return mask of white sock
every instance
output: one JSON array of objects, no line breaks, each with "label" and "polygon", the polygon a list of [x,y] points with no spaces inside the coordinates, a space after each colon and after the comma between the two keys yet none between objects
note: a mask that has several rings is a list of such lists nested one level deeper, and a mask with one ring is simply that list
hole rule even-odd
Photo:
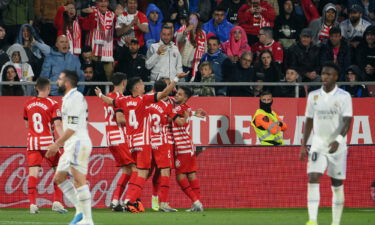
[{"label": "white sock", "polygon": [[308,207],[309,221],[312,221],[317,222],[317,218],[319,205],[320,197],[320,187],[319,183],[308,183],[308,188],[307,197],[308,203],[307,205]]},{"label": "white sock", "polygon": [[77,189],[77,196],[80,204],[82,208],[83,218],[84,221],[90,221],[92,220],[91,203],[91,194],[88,185],[85,185],[78,188]]},{"label": "white sock", "polygon": [[77,193],[76,190],[71,182],[67,179],[64,182],[58,185],[61,190],[68,199],[74,206],[76,210],[76,215],[81,212],[83,211],[78,203]]},{"label": "white sock", "polygon": [[337,187],[333,186],[332,187],[332,194],[333,192],[332,199],[332,224],[340,225],[341,216],[343,211],[345,197],[344,196],[344,185],[342,185]]}]

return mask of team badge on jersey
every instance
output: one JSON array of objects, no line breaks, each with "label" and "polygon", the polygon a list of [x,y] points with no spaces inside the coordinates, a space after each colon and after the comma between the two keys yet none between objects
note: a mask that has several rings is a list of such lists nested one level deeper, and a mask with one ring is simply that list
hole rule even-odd
[{"label": "team badge on jersey", "polygon": [[76,116],[68,116],[68,124],[78,124],[78,117]]}]

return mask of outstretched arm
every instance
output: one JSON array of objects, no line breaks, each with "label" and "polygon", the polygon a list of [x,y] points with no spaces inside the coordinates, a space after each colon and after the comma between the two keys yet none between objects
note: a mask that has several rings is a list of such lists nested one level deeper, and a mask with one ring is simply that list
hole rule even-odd
[{"label": "outstretched arm", "polygon": [[158,92],[157,95],[157,101],[158,101],[168,96],[171,91],[173,90],[176,85],[178,81],[178,79],[182,78],[188,75],[188,73],[185,73],[183,72],[176,75],[176,76],[162,92]]},{"label": "outstretched arm", "polygon": [[95,90],[96,95],[104,101],[102,102],[104,102],[109,105],[113,105],[113,99],[108,97],[103,94],[102,93],[101,89],[98,87],[96,87]]}]

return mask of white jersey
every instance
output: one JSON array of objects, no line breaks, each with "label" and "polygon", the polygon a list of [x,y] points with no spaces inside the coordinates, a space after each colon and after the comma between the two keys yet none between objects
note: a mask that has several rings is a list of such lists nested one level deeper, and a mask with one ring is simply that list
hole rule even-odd
[{"label": "white jersey", "polygon": [[62,114],[63,130],[65,131],[68,129],[74,130],[76,132],[65,142],[72,142],[78,140],[90,140],[87,127],[88,110],[88,106],[86,101],[83,95],[75,88],[67,93],[63,98],[62,109]]},{"label": "white jersey", "polygon": [[[326,153],[329,151],[329,144],[333,142],[340,133],[344,125],[343,121],[343,117],[352,117],[353,114],[352,109],[352,101],[351,97],[349,93],[341,89],[336,86],[331,92],[327,93],[322,88],[311,92],[308,97],[305,116],[313,119],[313,130],[312,145],[311,149],[315,151],[320,151]],[[340,146],[344,146],[346,150],[346,136],[345,136]]]}]

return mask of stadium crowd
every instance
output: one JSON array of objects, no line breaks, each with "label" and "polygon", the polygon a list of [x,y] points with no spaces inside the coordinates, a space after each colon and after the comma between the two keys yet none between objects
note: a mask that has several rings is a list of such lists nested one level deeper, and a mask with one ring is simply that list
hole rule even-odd
[{"label": "stadium crowd", "polygon": [[[145,81],[155,81],[161,78],[173,79],[178,73],[189,72],[189,76],[184,79],[189,82],[278,82],[282,83],[309,82],[319,82],[321,66],[328,61],[332,61],[341,68],[340,81],[375,81],[375,0],[149,0],[90,0],[86,1],[56,0],[7,0],[0,2],[0,51],[1,81],[18,81],[27,82],[34,81],[39,77],[46,77],[54,84],[63,70],[74,70],[80,75],[80,81],[110,81],[114,72],[123,72],[130,78],[138,76]],[[268,89],[275,97],[295,97],[295,86],[264,86],[220,87],[198,86],[193,89],[196,96],[259,96],[260,91]],[[32,95],[35,91],[31,85],[4,85],[0,87],[2,96],[13,96]],[[365,97],[374,95],[372,88],[361,85],[354,86],[346,85],[344,89],[351,93],[352,97]],[[86,96],[95,95],[94,86],[79,86],[80,91]],[[300,97],[306,97],[307,93],[320,87],[302,86],[298,89]],[[51,95],[58,95],[56,86],[52,88]]]}]

